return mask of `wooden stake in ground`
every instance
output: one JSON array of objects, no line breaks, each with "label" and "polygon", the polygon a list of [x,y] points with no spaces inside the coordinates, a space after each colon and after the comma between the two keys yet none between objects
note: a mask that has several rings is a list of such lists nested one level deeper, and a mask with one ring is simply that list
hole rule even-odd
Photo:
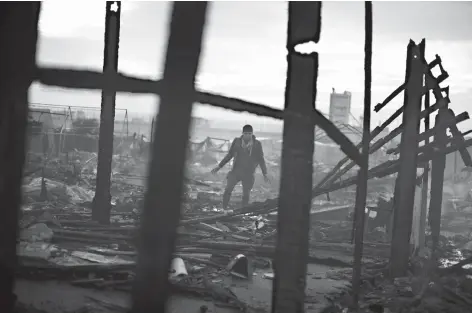
[{"label": "wooden stake in ground", "polygon": [[416,177],[417,169],[417,151],[418,145],[417,141],[419,129],[421,106],[421,101],[423,89],[423,67],[421,51],[421,47],[424,43],[424,40],[419,46],[410,40],[407,51],[406,82],[404,101],[403,121],[404,129],[402,133],[400,148],[400,167],[396,184],[399,184],[398,189],[398,193],[395,193],[394,210],[393,234],[391,248],[390,267],[392,277],[405,276],[407,271],[410,253],[410,237],[412,224]]},{"label": "wooden stake in ground", "polygon": [[[97,163],[97,169],[96,190],[93,202],[92,219],[97,221],[102,224],[110,224],[111,200],[110,188],[111,182],[111,171],[113,151],[115,108],[116,90],[111,86],[102,90],[99,141]],[[118,56],[120,29],[121,1],[106,1],[105,35],[104,56],[103,71],[105,75],[118,72]]]},{"label": "wooden stake in ground", "polygon": [[320,33],[321,9],[321,2],[289,2],[288,33],[287,43],[288,57],[288,64],[286,85],[281,178],[277,228],[277,244],[274,263],[275,277],[273,283],[272,312],[282,313],[291,312],[295,313],[304,311],[305,297],[306,271],[308,256],[308,236],[310,221],[312,175],[313,169],[314,137],[312,117],[315,105],[318,68],[318,53],[302,54],[296,51],[296,45],[311,41],[318,42]]},{"label": "wooden stake in ground", "polygon": [[36,50],[38,33],[37,28],[40,9],[40,2],[0,2],[0,130],[0,149],[1,153],[0,168],[0,198],[2,202],[2,216],[0,220],[0,312],[9,313],[14,311],[15,297],[13,293],[14,281],[14,274],[17,267],[17,259],[16,255],[18,224],[21,200],[21,186],[25,156],[27,123],[28,117],[28,90],[33,80],[36,68]]},{"label": "wooden stake in ground", "polygon": [[364,98],[363,134],[362,151],[362,164],[359,171],[356,194],[355,221],[355,236],[354,259],[354,264],[352,281],[353,293],[353,305],[356,310],[359,298],[363,245],[365,213],[367,190],[368,173],[369,163],[370,125],[371,105],[372,58],[372,37],[373,31],[372,18],[372,1],[365,1],[365,75]]}]

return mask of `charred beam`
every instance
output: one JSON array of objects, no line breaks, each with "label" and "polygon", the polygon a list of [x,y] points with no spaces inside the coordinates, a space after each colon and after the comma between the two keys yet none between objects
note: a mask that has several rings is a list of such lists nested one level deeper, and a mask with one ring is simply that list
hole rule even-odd
[{"label": "charred beam", "polygon": [[[81,71],[69,69],[43,68],[37,70],[37,80],[46,85],[80,89],[99,89],[113,86],[117,91],[130,93],[161,94],[161,81],[154,81],[146,79],[140,79],[126,76],[122,74],[106,75],[91,71]],[[207,104],[224,108],[240,112],[247,112],[277,119],[283,119],[284,111],[263,105],[235,98],[228,97],[212,93],[196,91],[195,97],[195,101],[203,104]],[[361,158],[354,144],[341,132],[335,127],[333,123],[324,117],[318,110],[314,109],[312,113],[305,118],[312,119],[314,123],[324,130],[340,147],[348,156],[348,158],[358,163]]]},{"label": "charred beam", "polygon": [[[315,188],[320,188],[328,185],[334,182],[346,173],[356,165],[353,161],[349,163],[341,169],[342,165],[349,161],[349,157],[346,157],[337,164],[325,177]],[[403,124],[400,125],[389,133],[389,134],[372,144],[370,148],[370,154],[374,153],[397,136],[402,133],[403,129]],[[447,105],[450,101],[448,97],[441,99],[433,105],[426,109],[421,112],[420,118],[424,118],[428,116],[432,113],[441,108]],[[400,108],[385,122],[380,126],[373,130],[371,137],[371,140],[375,138],[382,130],[394,120],[394,117],[397,117],[401,115],[403,108]],[[381,129],[377,132],[375,131]]]},{"label": "charred beam", "polygon": [[[103,75],[99,73],[91,71],[80,71],[68,69],[40,68],[37,72],[37,79],[42,83],[46,85],[80,89],[90,89],[113,88],[117,91],[122,92],[135,93],[154,94],[159,95],[162,91],[162,82],[129,77],[122,74],[113,74]],[[284,119],[284,113],[282,110],[276,109],[263,105],[235,98],[228,97],[212,93],[197,91],[195,93],[195,102],[216,106],[240,112],[247,112],[277,119]],[[303,118],[311,120],[313,125],[317,125],[324,130],[329,137],[340,146],[341,150],[348,156],[348,160],[353,160],[357,165],[360,161],[360,155],[355,145],[340,131],[336,127],[331,121],[327,119],[315,108],[311,113]]]},{"label": "charred beam", "polygon": [[[467,139],[464,143],[459,145],[455,144],[448,147],[442,150],[436,150],[430,154],[424,155],[418,155],[418,163],[417,167],[425,167],[426,163],[438,157],[449,154],[463,148],[467,148],[472,146],[472,139]],[[401,163],[399,160],[385,162],[369,170],[368,175],[368,179],[385,177],[386,176],[397,173]],[[329,186],[313,190],[313,197],[336,191],[356,184],[357,180],[357,176],[354,176],[333,184]]]},{"label": "charred beam", "polygon": [[[442,131],[445,128],[449,128],[459,123],[469,119],[469,116],[467,112],[464,112],[459,115],[455,117],[452,119],[448,119],[444,121],[442,125],[435,125],[435,127],[431,129],[426,130],[418,136],[418,144],[423,141],[425,141],[429,142],[430,137],[435,135],[438,131]],[[391,149],[387,150],[387,154],[398,154],[400,150],[400,149],[399,145],[398,147]]]},{"label": "charred beam", "polygon": [[[342,174],[337,175],[337,173],[345,163],[349,161],[347,157],[338,162],[338,163],[324,178],[323,180],[318,183],[317,187],[323,186],[336,180],[340,177],[355,165],[352,163],[346,166]],[[403,107],[401,107],[382,124],[373,130],[371,136],[371,141],[376,137],[389,125],[398,117],[403,113]],[[437,101],[434,105],[427,108],[421,112],[421,118],[424,118],[433,112],[450,103],[449,97],[448,96],[437,99]],[[377,112],[386,105],[405,88],[405,83],[404,83],[381,103],[376,106],[375,111]],[[431,69],[440,64],[442,72],[444,72],[441,65],[441,58],[436,54],[436,59],[429,64],[428,67],[427,73],[431,73]],[[389,138],[381,141],[385,144],[401,132],[402,124],[389,134]],[[448,77],[447,72],[440,78],[444,80]],[[427,65],[426,60],[423,59],[423,63]],[[358,143],[357,147],[358,149],[362,146]],[[448,94],[448,88],[446,88],[446,94]],[[334,179],[333,176],[337,176]]]},{"label": "charred beam", "polygon": [[[429,154],[430,153],[435,150],[439,150],[440,149],[437,144],[439,143],[433,141],[431,143],[420,146],[417,151],[419,155]],[[454,142],[453,138],[449,136],[448,135],[448,140],[446,144],[447,145]]]},{"label": "charred beam", "polygon": [[[376,105],[374,109],[375,112],[378,112],[389,103],[405,89],[406,84],[405,83],[401,85],[390,94],[383,102]],[[428,63],[428,68],[429,70],[433,69],[437,65],[441,66],[441,61],[440,57],[436,54],[436,59],[429,64]],[[446,75],[441,76],[438,81],[439,84],[448,78],[447,72]]]},{"label": "charred beam", "polygon": [[[420,220],[419,241],[420,249],[425,248],[425,241],[426,219],[428,203],[428,192],[429,178],[430,162],[426,162],[426,166],[424,168],[422,183],[421,206]],[[425,109],[429,108],[430,104],[430,91],[428,90],[425,95],[424,102]],[[430,127],[430,123],[429,116],[424,119],[425,132],[429,131]],[[425,140],[425,146],[429,145],[429,136]],[[422,53],[424,56],[424,49]]]},{"label": "charred beam", "polygon": [[[444,171],[446,164],[446,155],[435,158],[432,162],[431,185],[430,205],[429,212],[429,220],[431,231],[433,246],[433,252],[437,247],[439,239],[441,217]],[[438,149],[444,149],[446,144],[447,138],[446,128],[442,128],[442,131],[438,131],[435,136],[434,140]],[[447,117],[447,109],[443,108],[436,117],[435,124],[441,125]]]},{"label": "charred beam", "polygon": [[[145,312],[165,312],[169,291],[168,273],[176,240],[176,229],[180,218],[181,204],[186,155],[195,90],[195,76],[197,72],[202,45],[202,39],[206,16],[207,2],[174,2],[170,26],[167,51],[162,83],[163,91],[161,97],[159,112],[157,116],[152,146],[152,155],[142,218],[141,233],[138,246],[138,259],[135,284],[132,293],[132,312],[138,313]],[[168,140],[170,132],[173,136],[172,140]]]},{"label": "charred beam", "polygon": [[[443,150],[434,150],[427,154],[422,153],[418,155],[418,161],[417,168],[424,168],[432,159],[455,152],[462,148],[467,148],[472,146],[472,138],[465,140],[463,144],[453,144],[447,147]],[[379,178],[397,173],[400,163],[398,160],[392,160],[383,163],[373,168],[368,171],[368,179]],[[325,187],[314,187],[312,190],[312,198],[325,194],[349,187],[357,183],[357,176],[354,176]],[[237,214],[244,214],[254,212],[270,212],[277,208],[278,198],[271,198],[262,203],[254,203],[242,209]],[[182,222],[181,224],[189,225],[203,221],[207,222],[211,220],[217,220],[222,218],[222,214],[212,218],[196,219]],[[418,184],[418,180],[416,180],[415,184]]]},{"label": "charred beam", "polygon": [[[441,88],[439,85],[443,78],[448,77],[448,73],[445,71],[440,62],[439,63],[440,70],[441,72],[440,76],[436,78],[433,74],[431,70],[428,66],[424,56],[422,56],[422,61],[424,66],[426,70],[425,77],[426,88],[431,89],[436,100],[438,102],[448,97],[449,87]],[[467,149],[461,149],[460,152],[462,158],[464,162],[467,166],[472,166],[472,159]],[[452,126],[450,129],[457,142],[463,143],[464,139],[461,133],[456,126]],[[443,112],[445,120],[454,118],[454,112],[451,110]],[[443,92],[447,94],[443,97]],[[437,60],[439,57],[437,54],[436,56]]]},{"label": "charred beam", "polygon": [[353,292],[353,304],[355,309],[358,309],[359,294],[361,279],[362,259],[364,232],[365,210],[366,204],[369,161],[370,129],[371,101],[372,62],[372,38],[373,34],[372,15],[372,1],[365,1],[365,58],[364,65],[365,75],[364,98],[364,110],[362,150],[362,163],[359,170],[356,194],[355,221],[355,235],[354,262],[352,282]]},{"label": "charred beam", "polygon": [[[450,127],[450,131],[452,135],[454,141],[458,143],[458,144],[463,143],[465,139],[464,138],[463,134],[459,131],[456,124],[454,124]],[[472,166],[472,159],[467,149],[463,149],[459,150],[461,157],[466,167],[467,166]],[[455,115],[452,109],[447,110],[443,113],[446,115],[446,119],[449,123],[455,119]]]},{"label": "charred beam", "polygon": [[34,78],[38,32],[37,28],[41,2],[0,2],[0,130],[0,148],[2,158],[0,164],[0,197],[2,201],[2,217],[0,221],[0,312],[10,313],[14,311],[16,297],[13,292],[14,282],[14,274],[17,263],[16,251],[17,245],[18,222],[21,200],[21,186],[24,162],[25,161],[26,133],[28,114],[28,90]]},{"label": "charred beam", "polygon": [[[100,124],[97,164],[96,189],[95,195],[93,200],[92,219],[97,221],[102,224],[110,224],[111,202],[110,186],[111,184],[111,172],[113,152],[114,126],[116,91],[109,88],[102,89],[101,101]],[[103,73],[116,73],[118,69],[118,57],[120,30],[121,2],[106,1],[104,52],[103,63]]]},{"label": "charred beam", "polygon": [[404,103],[403,123],[406,129],[402,132],[402,137],[400,149],[401,163],[396,183],[399,184],[398,197],[395,202],[393,235],[391,246],[390,269],[392,277],[397,277],[405,275],[408,267],[410,239],[414,200],[415,185],[417,158],[417,141],[419,130],[423,81],[423,69],[421,59],[421,47],[424,43],[424,40],[419,46],[410,40],[407,51],[406,84]]},{"label": "charred beam", "polygon": [[282,167],[277,228],[277,244],[275,256],[275,279],[273,283],[272,313],[292,312],[299,313],[304,311],[305,299],[306,269],[308,258],[308,243],[311,202],[311,192],[313,167],[314,139],[313,125],[302,116],[309,116],[313,113],[316,97],[316,87],[318,71],[318,54],[314,52],[306,55],[301,55],[295,51],[295,46],[303,42],[313,41],[318,43],[321,24],[321,2],[289,2],[288,33],[287,43],[288,57],[288,64],[285,97],[285,107],[282,156]]}]

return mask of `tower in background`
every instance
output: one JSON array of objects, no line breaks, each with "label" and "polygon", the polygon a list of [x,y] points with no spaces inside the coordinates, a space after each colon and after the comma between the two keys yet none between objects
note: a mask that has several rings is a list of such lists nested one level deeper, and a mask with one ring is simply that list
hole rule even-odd
[{"label": "tower in background", "polygon": [[334,123],[349,124],[349,119],[351,107],[351,92],[345,91],[342,93],[336,93],[335,89],[333,88],[330,98],[329,119]]}]

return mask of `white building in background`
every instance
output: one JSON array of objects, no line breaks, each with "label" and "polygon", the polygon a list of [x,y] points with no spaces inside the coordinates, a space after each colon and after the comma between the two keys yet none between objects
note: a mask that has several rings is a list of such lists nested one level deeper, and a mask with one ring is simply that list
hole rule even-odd
[{"label": "white building in background", "polygon": [[333,87],[333,90],[330,96],[329,119],[334,123],[349,124],[349,120],[351,109],[351,94],[349,91],[345,91],[342,93],[336,93]]}]

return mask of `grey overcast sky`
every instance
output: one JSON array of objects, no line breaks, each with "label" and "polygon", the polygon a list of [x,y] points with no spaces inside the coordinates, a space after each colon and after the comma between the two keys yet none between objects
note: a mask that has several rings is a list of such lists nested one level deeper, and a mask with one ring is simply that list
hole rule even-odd
[{"label": "grey overcast sky", "polygon": [[[287,2],[218,2],[211,3],[208,15],[197,84],[200,89],[257,102],[279,108],[283,108],[286,68],[285,48],[287,20]],[[404,80],[406,47],[410,38],[417,42],[426,37],[426,56],[430,62],[435,54],[439,54],[450,77],[443,86],[450,85],[452,108],[458,113],[468,109],[472,100],[472,2],[373,2],[374,33],[373,42],[373,69],[372,100],[373,104],[380,102]],[[323,1],[321,38],[317,50],[320,54],[317,107],[324,112],[328,112],[329,96],[332,86],[338,91],[350,90],[353,94],[352,113],[357,119],[361,114],[363,105],[364,57],[364,2],[341,2]],[[42,3],[38,60],[40,65],[101,69],[102,61],[105,3],[101,1],[67,1],[49,0]],[[119,70],[129,74],[158,78],[163,67],[167,36],[167,27],[171,6],[171,2],[131,1],[122,1],[122,17],[119,62]],[[100,106],[100,92],[77,92],[46,87],[34,83],[30,97],[30,102],[85,106]],[[151,96],[132,96],[119,94],[116,106],[145,115],[155,111],[157,100]],[[237,114],[207,106],[197,105],[194,115],[213,119],[237,119]],[[374,126],[384,120],[400,106],[403,95],[380,112],[372,115]],[[472,122],[463,122],[462,128],[472,128]],[[244,113],[241,117],[247,121],[255,119]],[[74,13],[66,14],[71,9]]]}]

